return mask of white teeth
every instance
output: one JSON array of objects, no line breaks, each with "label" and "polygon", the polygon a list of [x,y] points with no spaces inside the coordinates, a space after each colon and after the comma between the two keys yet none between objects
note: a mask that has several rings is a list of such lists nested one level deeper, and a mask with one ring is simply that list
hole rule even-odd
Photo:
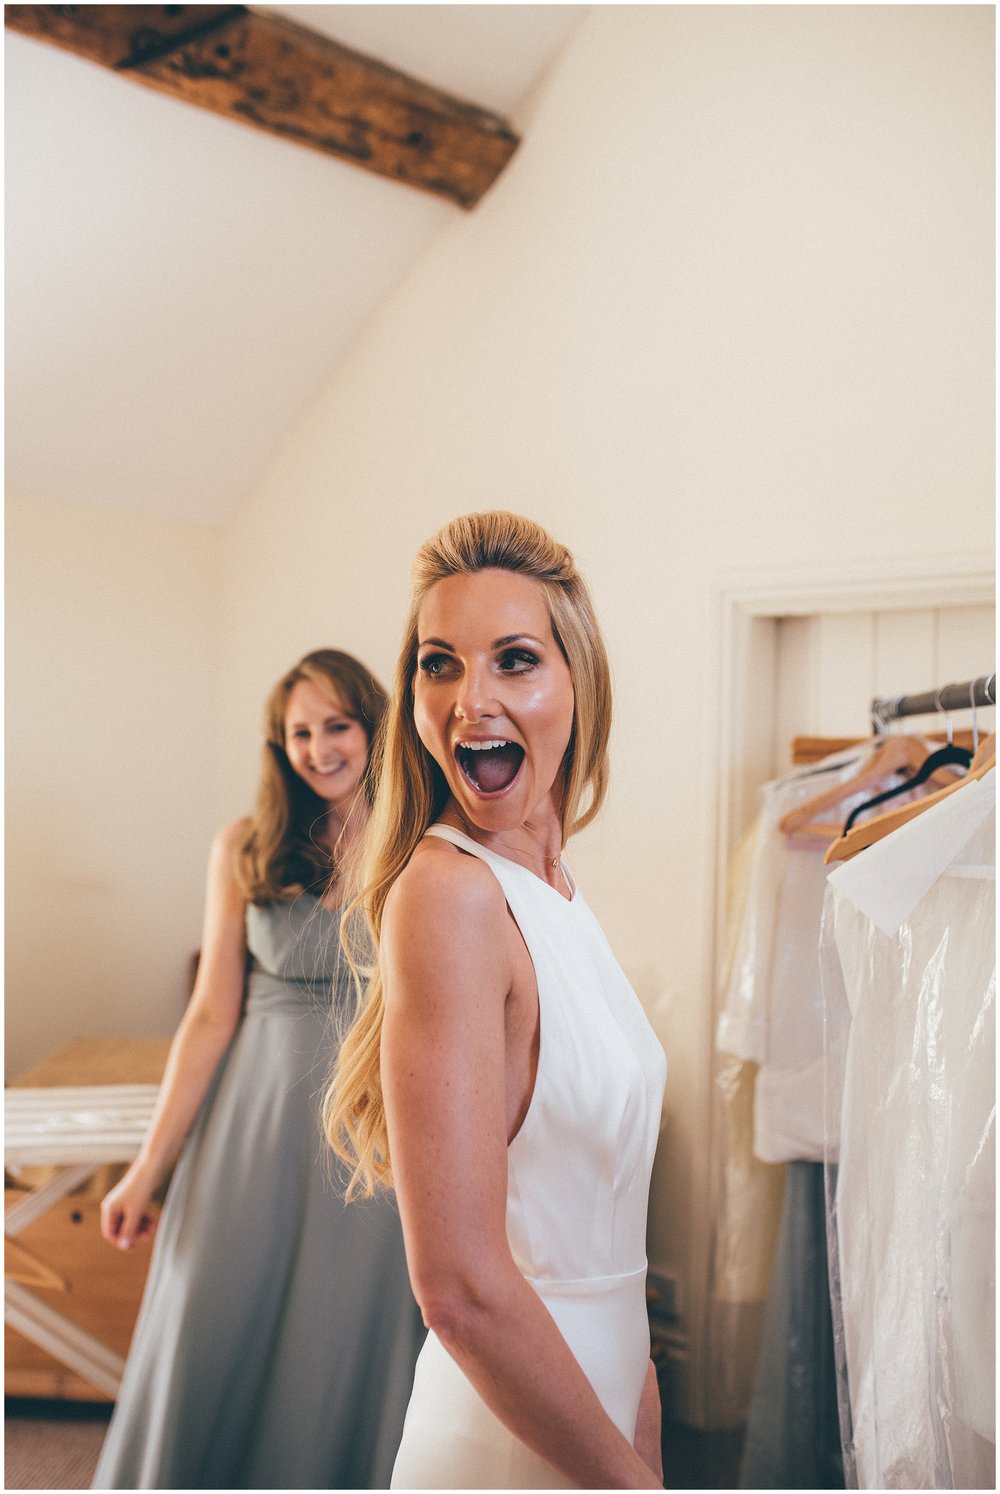
[{"label": "white teeth", "polygon": [[467,741],[459,742],[457,745],[466,749],[475,751],[484,750],[493,750],[512,744],[504,739],[494,739],[483,741]]}]

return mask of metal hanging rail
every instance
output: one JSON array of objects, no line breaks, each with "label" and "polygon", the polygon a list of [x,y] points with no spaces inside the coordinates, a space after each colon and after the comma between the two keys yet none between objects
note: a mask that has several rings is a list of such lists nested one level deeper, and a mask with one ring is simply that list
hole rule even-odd
[{"label": "metal hanging rail", "polygon": [[996,706],[996,672],[963,683],[946,685],[940,689],[896,698],[880,697],[873,699],[871,707],[873,727],[876,732],[882,731],[890,721],[906,717],[975,709],[979,707]]}]

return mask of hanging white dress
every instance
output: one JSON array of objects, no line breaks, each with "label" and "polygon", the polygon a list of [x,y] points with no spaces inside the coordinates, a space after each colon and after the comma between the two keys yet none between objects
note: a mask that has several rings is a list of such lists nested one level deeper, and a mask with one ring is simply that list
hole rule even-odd
[{"label": "hanging white dress", "polygon": [[[830,756],[823,763],[761,786],[761,809],[752,855],[749,892],[734,960],[725,990],[717,1037],[717,1049],[758,1064],[754,1098],[754,1155],[761,1161],[773,1163],[795,1160],[823,1162],[825,1135],[822,1095],[823,1071],[823,1007],[818,952],[827,870],[823,862],[823,842],[790,839],[779,830],[784,816],[820,792],[850,778],[874,755],[875,748],[867,743]],[[872,796],[869,790],[846,800],[838,813],[846,817],[852,807]]]},{"label": "hanging white dress", "polygon": [[[747,1409],[741,1487],[841,1487],[843,1482],[825,1240],[823,1164],[826,1149],[823,1042],[824,1016],[818,947],[827,877],[822,840],[786,836],[779,827],[784,816],[824,791],[846,783],[867,766],[884,744],[863,742],[762,787],[760,815],[743,858],[751,860],[736,949],[727,967],[717,1048],[743,1060],[738,1081],[730,1063],[720,1069],[729,1148],[716,1225],[716,1299],[744,1293],[759,1279],[759,1264],[771,1260],[754,1391]],[[734,1123],[747,1107],[734,1104],[746,1070],[753,1065],[753,1166]],[[770,1180],[759,1164],[789,1164],[776,1250],[771,1216],[761,1205],[773,1180],[773,1197],[782,1174]],[[843,820],[879,790],[877,783],[842,800],[825,818]],[[722,1355],[722,1384],[728,1371]]]},{"label": "hanging white dress", "polygon": [[842,1421],[848,1465],[861,1488],[995,1488],[994,1324],[995,1320],[994,1202],[995,1198],[995,771],[946,798],[831,873],[824,920],[823,979],[830,1012],[827,1059],[831,1149],[840,1154],[832,1203],[831,1260],[839,1295],[835,1313],[842,1372]]},{"label": "hanging white dress", "polygon": [[821,841],[789,840],[780,829],[781,818],[819,793],[854,776],[875,750],[866,742],[761,787],[761,812],[731,866],[730,942],[722,984],[722,1013],[717,1034],[722,1170],[718,1181],[713,1291],[713,1345],[718,1345],[712,1371],[745,1428],[740,1487],[842,1487],[834,1360],[826,1268],[823,1193],[822,1018],[818,947],[826,872]]}]

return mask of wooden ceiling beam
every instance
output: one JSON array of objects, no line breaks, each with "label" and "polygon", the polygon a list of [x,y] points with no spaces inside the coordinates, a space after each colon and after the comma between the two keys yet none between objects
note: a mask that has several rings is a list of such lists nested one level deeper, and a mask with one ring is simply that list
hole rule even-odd
[{"label": "wooden ceiling beam", "polygon": [[3,7],[6,27],[54,44],[175,97],[471,208],[498,176],[520,142],[502,118],[449,95],[270,12],[258,13],[244,6],[12,5]]}]

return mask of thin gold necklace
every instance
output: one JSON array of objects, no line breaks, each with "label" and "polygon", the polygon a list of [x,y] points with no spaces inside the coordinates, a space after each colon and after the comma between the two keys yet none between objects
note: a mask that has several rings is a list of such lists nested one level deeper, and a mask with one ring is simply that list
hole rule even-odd
[{"label": "thin gold necklace", "polygon": [[[533,853],[509,845],[498,833],[488,832],[502,846],[513,854],[541,861],[545,865],[555,869],[559,867],[561,862],[561,852],[553,857],[537,852]],[[456,805],[457,812],[471,838],[481,844],[483,843],[474,832],[478,829]]]}]

